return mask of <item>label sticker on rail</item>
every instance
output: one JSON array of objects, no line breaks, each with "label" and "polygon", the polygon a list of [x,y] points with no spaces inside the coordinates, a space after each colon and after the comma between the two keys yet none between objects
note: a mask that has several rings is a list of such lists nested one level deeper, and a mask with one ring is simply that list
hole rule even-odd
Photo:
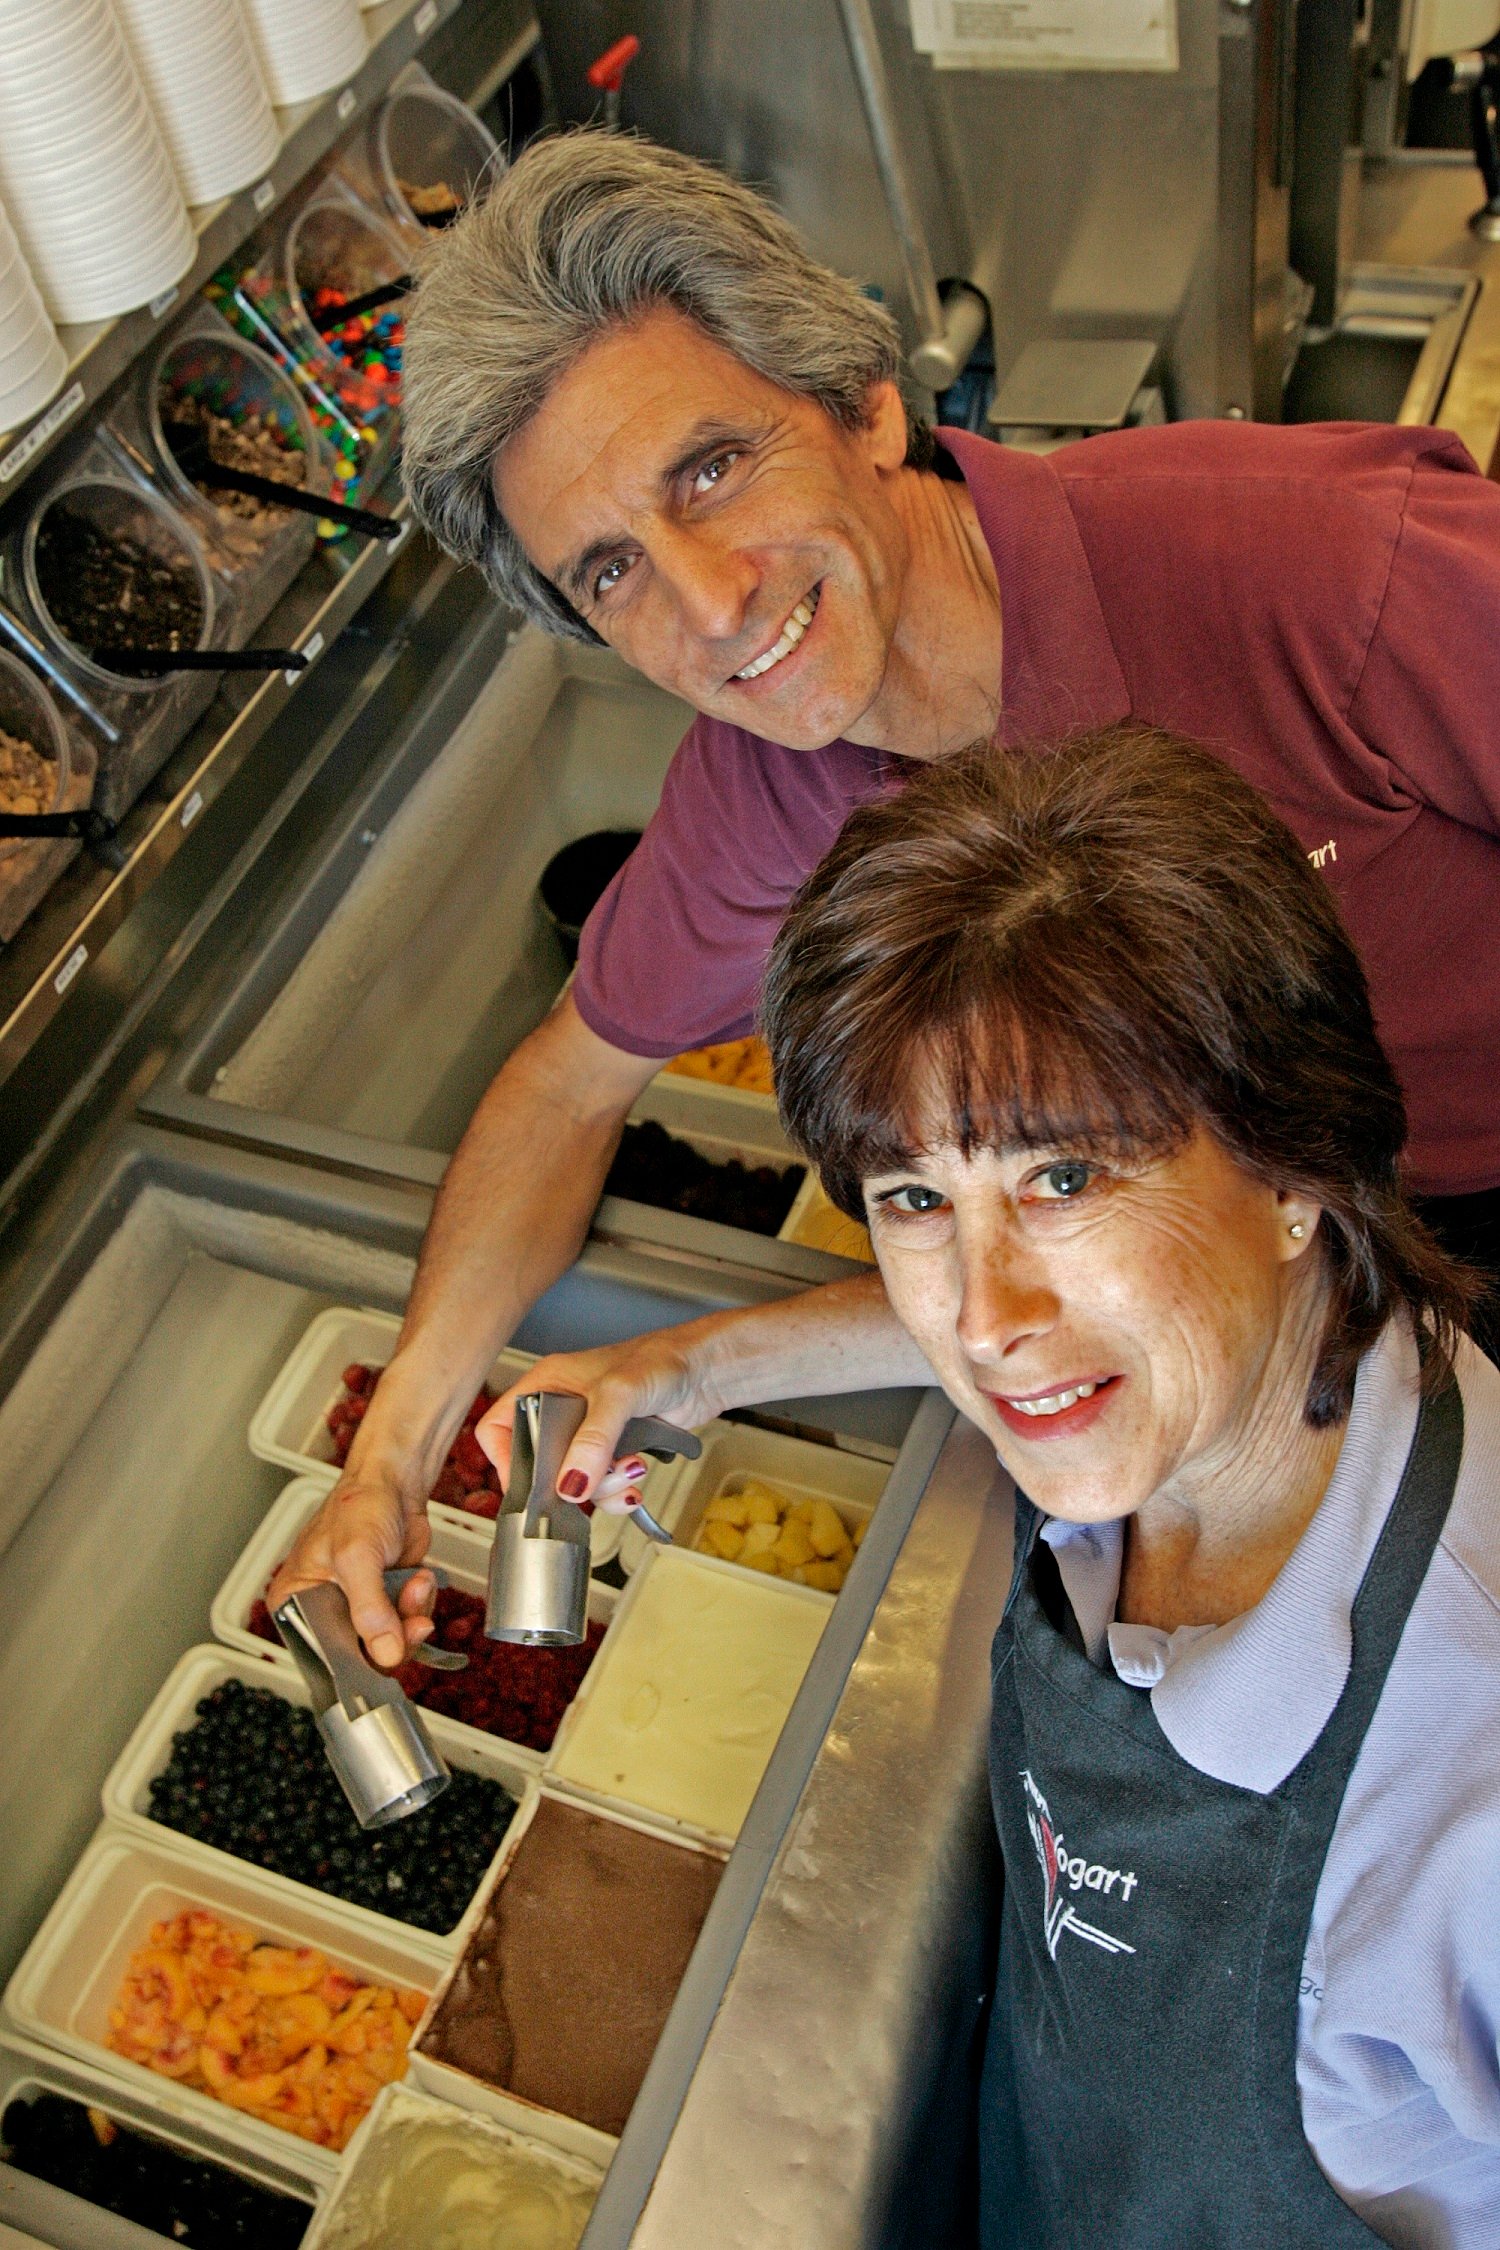
[{"label": "label sticker on rail", "polygon": [[59,996],[63,995],[82,969],[88,958],[87,946],[80,941],[54,978],[54,989]]},{"label": "label sticker on rail", "polygon": [[302,646],[299,652],[306,660],[306,666],[286,669],[283,676],[288,687],[294,687],[314,662],[324,647],[324,638],[321,632],[314,632]]},{"label": "label sticker on rail", "polygon": [[85,391],[82,382],[76,382],[60,397],[31,429],[0,462],[0,484],[4,484],[14,477],[84,403]]}]

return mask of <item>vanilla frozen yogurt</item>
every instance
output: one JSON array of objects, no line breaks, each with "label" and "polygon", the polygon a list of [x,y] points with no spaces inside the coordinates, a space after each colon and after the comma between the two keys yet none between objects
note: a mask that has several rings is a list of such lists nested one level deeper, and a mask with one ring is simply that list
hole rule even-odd
[{"label": "vanilla frozen yogurt", "polygon": [[726,1837],[737,1836],[829,1614],[826,1601],[745,1573],[704,1563],[676,1549],[652,1555],[628,1606],[608,1638],[552,1761],[552,1770],[569,1782]]},{"label": "vanilla frozen yogurt", "polygon": [[598,2177],[578,2161],[559,2158],[482,2120],[398,2089],[349,2169],[340,2192],[315,2240],[318,2250],[463,2250],[575,2250],[597,2197]]}]

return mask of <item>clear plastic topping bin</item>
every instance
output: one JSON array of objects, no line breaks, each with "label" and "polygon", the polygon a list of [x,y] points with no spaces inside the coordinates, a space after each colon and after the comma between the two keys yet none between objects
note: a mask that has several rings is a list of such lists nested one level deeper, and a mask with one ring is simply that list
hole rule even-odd
[{"label": "clear plastic topping bin", "polygon": [[[85,646],[76,617],[58,616],[77,587],[77,565],[66,556],[116,546],[133,562],[145,554],[165,573],[185,645],[201,650],[227,645],[232,637],[232,597],[189,520],[135,468],[122,448],[101,431],[82,459],[40,494],[21,528],[8,541],[3,565],[6,594],[67,687],[71,706],[97,743],[96,807],[109,818],[122,816],[213,698],[220,676],[214,671],[178,671],[147,679],[110,671],[94,654],[100,646],[158,646],[151,611],[100,613]],[[71,544],[61,555],[49,553],[50,539],[62,531]]]},{"label": "clear plastic topping bin", "polygon": [[[92,801],[97,757],[90,741],[66,722],[52,692],[27,667],[0,647],[0,734],[35,751],[50,764],[51,780],[48,797],[34,809],[44,813],[82,810]],[[0,839],[0,940],[10,940],[81,846],[69,838]],[[0,780],[0,812],[9,809],[5,784]]]},{"label": "clear plastic topping bin", "polygon": [[356,503],[382,476],[396,445],[400,395],[401,298],[360,317],[361,338],[346,342],[337,327],[322,333],[315,320],[330,289],[349,301],[404,279],[411,267],[411,244],[341,178],[331,177],[300,208],[283,216],[265,250],[247,266],[223,268],[208,285],[209,299],[236,330],[261,347],[298,385],[334,465],[340,496]]},{"label": "clear plastic topping bin", "polygon": [[340,160],[338,170],[358,192],[379,203],[394,228],[409,240],[413,256],[462,209],[491,188],[504,170],[504,158],[494,137],[472,109],[437,84],[420,64],[411,63],[396,77],[386,98]]},{"label": "clear plastic topping bin", "polygon": [[277,479],[291,466],[290,484],[317,498],[328,493],[331,470],[301,388],[268,354],[239,335],[209,305],[200,305],[187,323],[146,362],[109,417],[110,427],[151,469],[156,482],[195,527],[215,567],[230,584],[240,640],[248,640],[311,557],[318,541],[315,516],[196,484],[182,469],[166,433],[169,421],[197,422],[200,437],[208,437],[200,418],[208,413],[255,437],[254,456],[238,464]]}]

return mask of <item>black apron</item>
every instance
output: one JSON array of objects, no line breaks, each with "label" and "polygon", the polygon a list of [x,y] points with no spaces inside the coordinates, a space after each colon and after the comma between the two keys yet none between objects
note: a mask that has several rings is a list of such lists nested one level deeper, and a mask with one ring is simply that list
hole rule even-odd
[{"label": "black apron", "polygon": [[1400,1486],[1352,1607],[1352,1668],[1323,1731],[1290,1776],[1266,1796],[1205,1776],[1178,1755],[1158,1724],[1148,1695],[1088,1661],[1035,1510],[1018,1502],[1016,1578],[994,1648],[991,1788],[1005,1866],[1000,1962],[981,2098],[983,2250],[1369,2250],[1379,2239],[1330,2187],[1304,2137],[1296,2075],[1299,1989],[1315,1894],[1348,1781],[1449,1508],[1463,1445],[1463,1408],[1452,1378],[1423,1405]]}]

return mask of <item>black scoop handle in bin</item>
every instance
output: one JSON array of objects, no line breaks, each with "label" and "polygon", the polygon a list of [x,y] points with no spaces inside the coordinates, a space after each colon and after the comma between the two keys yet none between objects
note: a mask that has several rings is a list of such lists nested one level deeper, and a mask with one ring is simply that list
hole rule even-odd
[{"label": "black scoop handle in bin", "polygon": [[168,420],[163,432],[180,469],[191,481],[239,493],[278,506],[344,525],[378,539],[396,539],[402,525],[388,516],[275,479],[220,464],[213,457],[205,434],[194,424]]},{"label": "black scoop handle in bin", "polygon": [[0,814],[0,839],[79,838],[91,845],[109,844],[117,834],[119,824],[90,807],[38,815]]},{"label": "black scoop handle in bin", "polygon": [[403,527],[395,519],[353,504],[319,496],[249,472],[215,469],[196,472],[198,481],[237,492],[323,520],[327,520],[378,539],[395,540]]},{"label": "black scoop handle in bin", "polygon": [[121,677],[157,677],[180,671],[301,671],[309,661],[303,652],[277,648],[203,649],[181,650],[101,646],[90,651],[93,662]]},{"label": "black scoop handle in bin", "polygon": [[392,281],[379,285],[339,305],[320,308],[311,315],[312,324],[319,334],[329,334],[349,321],[367,312],[376,310],[409,294],[415,285],[414,275],[402,275]]}]

